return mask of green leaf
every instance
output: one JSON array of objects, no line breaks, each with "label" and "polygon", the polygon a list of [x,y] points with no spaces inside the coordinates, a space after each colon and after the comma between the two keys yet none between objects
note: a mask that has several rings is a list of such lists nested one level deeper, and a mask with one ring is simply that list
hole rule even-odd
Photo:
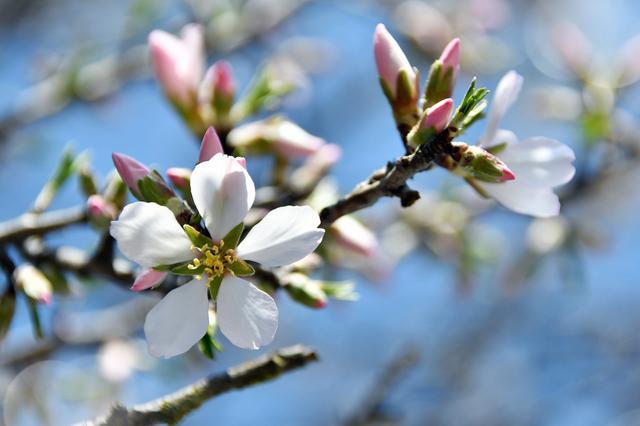
[{"label": "green leaf", "polygon": [[29,312],[34,334],[35,337],[39,339],[43,339],[44,335],[38,310],[38,303],[33,299],[27,296],[26,298],[28,306]]},{"label": "green leaf", "polygon": [[86,156],[81,155],[75,158],[71,148],[67,147],[64,152],[52,176],[43,187],[34,202],[32,209],[36,212],[40,212],[46,210],[62,186],[75,172],[82,165],[86,163]]},{"label": "green leaf", "polygon": [[244,229],[244,223],[241,223],[236,226],[223,238],[224,244],[224,249],[235,249],[237,246],[241,237],[242,233]]},{"label": "green leaf", "polygon": [[138,188],[143,201],[154,202],[161,205],[165,205],[170,199],[176,196],[168,186],[162,177],[157,171],[153,170],[151,173],[138,181]]},{"label": "green leaf", "polygon": [[488,89],[484,88],[475,89],[476,80],[474,77],[466,93],[451,122],[451,125],[459,129],[458,134],[462,133],[477,120],[483,117],[483,112],[487,105],[484,99],[490,91]]}]

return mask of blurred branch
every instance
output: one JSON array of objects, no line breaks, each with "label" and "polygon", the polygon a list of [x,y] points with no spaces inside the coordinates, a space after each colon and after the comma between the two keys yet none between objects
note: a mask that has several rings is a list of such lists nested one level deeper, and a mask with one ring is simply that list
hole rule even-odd
[{"label": "blurred branch", "polygon": [[232,390],[241,389],[274,379],[285,373],[298,369],[318,359],[316,353],[308,347],[297,345],[282,349],[232,368],[221,374],[213,375],[171,394],[144,404],[134,406],[129,408],[116,404],[105,417],[83,423],[85,425],[145,425],[161,423],[174,424],[199,407],[209,399]]},{"label": "blurred branch", "polygon": [[16,218],[0,223],[0,242],[5,241],[12,241],[29,236],[40,235],[72,225],[85,222],[87,218],[84,206],[80,206],[42,213],[27,212]]}]

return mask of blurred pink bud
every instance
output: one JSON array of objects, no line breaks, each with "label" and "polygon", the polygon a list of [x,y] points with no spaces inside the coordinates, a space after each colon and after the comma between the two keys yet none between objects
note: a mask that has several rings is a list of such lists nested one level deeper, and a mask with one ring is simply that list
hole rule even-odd
[{"label": "blurred pink bud", "polygon": [[139,193],[138,182],[139,181],[152,172],[144,165],[131,157],[121,153],[112,153],[112,160],[120,176],[125,183],[134,194]]},{"label": "blurred pink bud", "polygon": [[169,168],[166,172],[167,176],[171,182],[176,188],[183,189],[189,189],[190,182],[191,170],[186,168],[179,168],[175,167],[173,168]]},{"label": "blurred pink bud", "polygon": [[232,98],[235,93],[235,84],[233,76],[233,71],[231,66],[227,61],[221,60],[213,64],[206,73],[205,80],[209,82],[213,91],[214,95],[220,94],[221,95],[228,98]]},{"label": "blurred pink bud", "polygon": [[450,41],[443,51],[439,59],[443,65],[443,73],[450,69],[454,70],[453,71],[453,75],[455,78],[455,74],[459,68],[460,60],[460,42],[459,38],[455,38],[451,41]]},{"label": "blurred pink bud", "polygon": [[447,127],[453,108],[453,102],[451,98],[442,100],[426,110],[422,122],[421,127],[427,129],[433,129],[439,133]]},{"label": "blurred pink bud", "polygon": [[207,130],[203,138],[201,145],[198,161],[198,163],[206,161],[212,158],[216,154],[220,153],[224,153],[220,140],[214,128],[211,125]]},{"label": "blurred pink bud", "polygon": [[158,271],[153,269],[144,269],[137,277],[130,290],[137,292],[148,289],[157,285],[163,281],[168,274],[167,272]]},{"label": "blurred pink bud", "polygon": [[507,164],[502,163],[502,182],[513,180],[515,180],[516,176],[515,175],[506,165]]},{"label": "blurred pink bud", "polygon": [[237,162],[244,168],[246,169],[246,158],[244,157],[235,157]]},{"label": "blurred pink bud", "polygon": [[117,214],[115,207],[101,195],[96,194],[91,196],[87,199],[87,211],[90,217],[94,219],[103,220],[101,219],[113,220],[116,218]]},{"label": "blurred pink bud", "polygon": [[416,80],[416,75],[409,61],[399,45],[391,35],[383,24],[379,23],[376,27],[373,40],[374,48],[374,54],[379,76],[386,84],[391,92],[392,96],[395,96],[398,75],[401,70],[406,70],[410,81]]},{"label": "blurred pink bud", "polygon": [[330,233],[338,244],[346,250],[366,256],[370,256],[377,252],[379,248],[378,240],[375,235],[365,226],[360,222],[351,216],[347,215],[341,217],[333,223],[330,229]]},{"label": "blurred pink bud", "polygon": [[553,33],[553,39],[557,49],[566,65],[575,73],[580,75],[587,71],[593,54],[591,44],[579,27],[570,22],[564,21],[555,27]]},{"label": "blurred pink bud", "polygon": [[339,145],[335,144],[326,144],[321,146],[316,153],[309,157],[305,164],[305,166],[311,167],[315,169],[320,169],[325,170],[333,166],[340,158],[342,154],[342,151]]},{"label": "blurred pink bud", "polygon": [[204,45],[204,35],[202,27],[196,24],[188,24],[182,29],[180,38],[166,32],[159,30],[152,31],[148,38],[151,57],[156,77],[166,94],[172,101],[184,106],[191,106],[196,102],[198,88],[204,71],[205,58]]}]

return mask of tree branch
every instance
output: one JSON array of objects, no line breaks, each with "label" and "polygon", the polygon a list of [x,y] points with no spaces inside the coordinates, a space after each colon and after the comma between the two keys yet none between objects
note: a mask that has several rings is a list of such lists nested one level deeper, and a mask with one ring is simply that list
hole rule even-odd
[{"label": "tree branch", "polygon": [[68,226],[85,222],[87,218],[84,205],[70,208],[41,213],[36,213],[28,212],[23,214],[16,218],[0,223],[0,242],[5,241],[13,241],[17,239],[35,235],[42,235],[48,232],[60,229]]},{"label": "tree branch", "polygon": [[452,148],[450,142],[457,133],[457,129],[453,128],[443,130],[432,142],[421,145],[416,152],[402,157],[373,173],[368,180],[357,185],[353,191],[333,204],[324,208],[320,213],[321,221],[321,227],[325,229],[340,217],[371,206],[382,197],[399,197],[403,207],[408,207],[420,198],[419,192],[409,188],[406,182],[418,173],[430,169],[439,159],[442,155],[449,154]]},{"label": "tree branch", "polygon": [[86,426],[99,425],[125,425],[129,426],[154,424],[161,423],[174,424],[212,398],[227,392],[240,389],[274,379],[285,373],[298,369],[318,359],[317,354],[308,347],[298,345],[285,348],[229,369],[225,373],[214,375],[192,384],[174,393],[146,403],[128,408],[120,405],[115,405],[106,416],[81,424]]}]

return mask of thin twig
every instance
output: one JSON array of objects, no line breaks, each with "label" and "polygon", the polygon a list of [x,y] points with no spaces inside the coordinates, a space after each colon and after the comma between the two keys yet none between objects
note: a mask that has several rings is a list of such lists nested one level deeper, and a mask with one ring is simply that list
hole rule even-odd
[{"label": "thin twig", "polygon": [[115,405],[107,415],[101,418],[82,423],[87,426],[96,425],[126,425],[130,426],[156,424],[174,424],[199,407],[211,398],[230,391],[244,388],[274,379],[285,373],[298,369],[318,359],[317,355],[312,349],[299,345],[285,348],[232,368],[221,374],[213,375],[190,385],[174,393],[144,404],[134,406],[129,408],[121,405]]},{"label": "thin twig", "polygon": [[7,241],[12,241],[29,236],[40,235],[72,225],[83,223],[87,220],[86,209],[82,206],[69,208],[41,213],[37,213],[27,212],[16,218],[0,223],[0,242]]}]

